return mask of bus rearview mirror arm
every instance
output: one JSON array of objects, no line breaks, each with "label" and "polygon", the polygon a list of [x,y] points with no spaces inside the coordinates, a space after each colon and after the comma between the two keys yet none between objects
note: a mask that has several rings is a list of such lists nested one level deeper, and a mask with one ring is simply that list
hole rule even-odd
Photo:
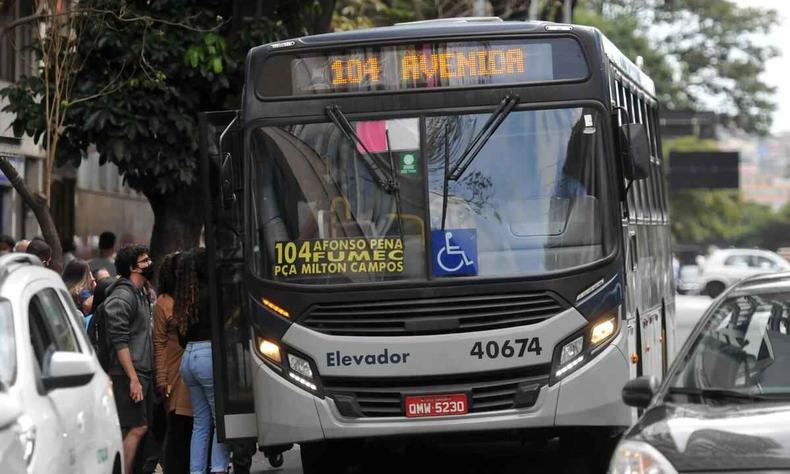
[{"label": "bus rearview mirror arm", "polygon": [[[231,209],[235,203],[237,198],[233,189],[234,175],[233,161],[231,153],[225,152],[222,156],[222,161],[220,165],[220,189],[222,206],[226,210]],[[231,121],[219,136],[218,143],[218,150],[221,152],[223,148],[223,144],[229,132],[238,120],[238,115]]]}]

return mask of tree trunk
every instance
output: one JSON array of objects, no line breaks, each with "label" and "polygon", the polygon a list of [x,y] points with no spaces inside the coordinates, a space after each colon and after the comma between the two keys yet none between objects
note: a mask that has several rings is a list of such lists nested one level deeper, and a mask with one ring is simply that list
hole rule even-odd
[{"label": "tree trunk", "polygon": [[46,197],[40,194],[33,194],[27,186],[24,180],[10,162],[5,157],[0,157],[0,169],[5,175],[14,188],[19,194],[27,206],[31,208],[35,215],[44,239],[51,248],[52,254],[50,269],[62,274],[63,264],[62,248],[60,238],[49,208]]},{"label": "tree trunk", "polygon": [[311,34],[317,34],[329,32],[331,27],[333,14],[336,0],[319,0],[320,10],[317,14],[313,22]]},{"label": "tree trunk", "polygon": [[151,255],[156,264],[166,255],[176,251],[183,251],[198,245],[204,225],[204,209],[201,190],[199,185],[195,183],[187,188],[164,195],[156,193],[145,193],[154,213],[154,223],[150,246]]}]

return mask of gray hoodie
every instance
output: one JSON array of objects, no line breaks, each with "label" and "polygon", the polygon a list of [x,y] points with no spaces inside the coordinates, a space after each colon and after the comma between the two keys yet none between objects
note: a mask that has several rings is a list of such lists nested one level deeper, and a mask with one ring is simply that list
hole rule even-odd
[{"label": "gray hoodie", "polygon": [[106,292],[108,296],[103,304],[106,317],[107,335],[109,339],[109,345],[113,348],[112,361],[109,373],[113,375],[125,375],[124,371],[117,356],[117,351],[124,348],[129,349],[135,369],[139,374],[150,377],[153,371],[153,350],[151,333],[152,315],[151,305],[144,290],[137,289],[129,279],[119,278],[107,288]]}]

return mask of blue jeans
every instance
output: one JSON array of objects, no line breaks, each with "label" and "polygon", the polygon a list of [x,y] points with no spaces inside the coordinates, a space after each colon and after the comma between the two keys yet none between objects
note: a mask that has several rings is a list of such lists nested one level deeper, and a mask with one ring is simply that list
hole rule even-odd
[{"label": "blue jeans", "polygon": [[212,349],[210,341],[188,342],[184,353],[180,369],[183,380],[190,390],[194,419],[190,451],[190,473],[195,474],[205,474],[207,465],[209,440],[211,443],[211,472],[227,472],[229,461],[229,456],[227,448],[224,444],[218,443],[215,429],[212,441],[209,437],[216,417],[215,406],[212,359]]}]

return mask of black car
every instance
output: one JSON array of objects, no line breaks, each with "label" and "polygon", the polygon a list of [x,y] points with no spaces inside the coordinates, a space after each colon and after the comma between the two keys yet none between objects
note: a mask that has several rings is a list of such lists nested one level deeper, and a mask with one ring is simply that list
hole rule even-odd
[{"label": "black car", "polygon": [[623,398],[626,404],[646,410],[635,426],[628,430],[615,451],[610,467],[610,474],[648,474],[736,472],[762,473],[790,472],[790,272],[751,278],[738,283],[717,299],[705,313],[680,351],[661,385],[655,378],[641,377],[628,382],[623,390]]}]

